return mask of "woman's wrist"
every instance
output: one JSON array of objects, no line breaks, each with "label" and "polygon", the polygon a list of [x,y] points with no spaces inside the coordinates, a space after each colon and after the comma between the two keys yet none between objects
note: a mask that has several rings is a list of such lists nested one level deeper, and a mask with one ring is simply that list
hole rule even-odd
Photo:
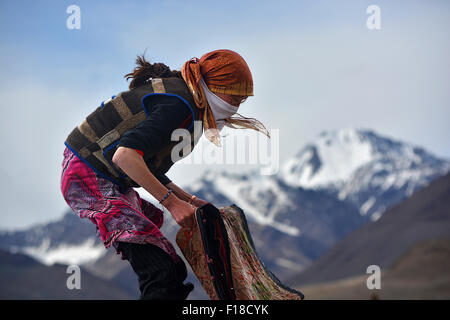
[{"label": "woman's wrist", "polygon": [[188,201],[186,201],[190,204],[194,203],[193,202],[197,197],[195,195],[191,195]]},{"label": "woman's wrist", "polygon": [[173,193],[175,192],[171,192],[168,196],[161,204],[165,207],[170,211],[171,209],[172,208],[177,205],[177,204],[180,199]]},{"label": "woman's wrist", "polygon": [[159,204],[162,204],[170,195],[173,191],[173,190],[169,188],[167,193],[163,196],[161,200],[159,200]]},{"label": "woman's wrist", "polygon": [[171,188],[173,191],[173,192],[179,199],[187,202],[190,198],[190,194],[185,191],[172,182],[171,182],[166,185],[167,188]]}]

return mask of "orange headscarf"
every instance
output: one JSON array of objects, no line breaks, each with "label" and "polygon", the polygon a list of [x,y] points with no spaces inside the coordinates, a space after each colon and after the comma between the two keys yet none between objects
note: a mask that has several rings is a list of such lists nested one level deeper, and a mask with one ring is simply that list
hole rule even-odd
[{"label": "orange headscarf", "polygon": [[[203,120],[203,125],[206,137],[218,146],[220,146],[220,139],[213,114],[209,105],[202,87],[199,81],[202,77],[210,90],[215,93],[221,93],[242,96],[253,96],[253,79],[249,67],[243,58],[237,53],[233,51],[224,49],[220,49],[208,53],[199,58],[193,58],[183,64],[181,72],[183,78],[190,89],[196,103],[200,109],[204,109]],[[253,129],[264,132],[268,137],[269,135],[263,124],[255,119],[242,117],[236,118],[230,118],[226,119],[226,125],[237,129],[234,125]]]}]

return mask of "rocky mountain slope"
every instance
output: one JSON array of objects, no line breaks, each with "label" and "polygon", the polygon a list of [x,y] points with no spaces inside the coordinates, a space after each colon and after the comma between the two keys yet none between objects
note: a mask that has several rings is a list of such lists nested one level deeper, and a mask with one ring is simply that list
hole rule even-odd
[{"label": "rocky mountain slope", "polygon": [[301,273],[291,278],[288,283],[298,286],[313,283],[321,283],[346,278],[364,273],[369,265],[377,265],[382,269],[390,267],[395,260],[412,246],[426,240],[445,237],[450,237],[450,174],[438,179],[425,188],[416,192],[410,198],[388,210],[379,220],[369,223],[347,236],[314,263]]},{"label": "rocky mountain slope", "polygon": [[[264,176],[255,170],[240,174],[208,171],[193,183],[183,187],[190,192],[209,201],[218,207],[235,204],[243,209],[247,217],[256,248],[262,260],[281,280],[289,279],[309,266],[348,234],[360,228],[370,221],[380,219],[387,208],[394,206],[450,169],[450,162],[439,158],[419,147],[382,136],[370,130],[344,129],[323,133],[314,141],[305,146],[282,166],[278,175]],[[22,252],[49,266],[55,263],[83,265],[95,275],[103,279],[119,283],[129,294],[137,295],[136,278],[127,262],[123,261],[111,250],[106,250],[96,236],[95,227],[91,222],[80,219],[69,209],[59,220],[11,232],[0,232],[0,248],[12,252]],[[174,243],[178,226],[167,212],[162,232]],[[206,297],[191,272],[189,278],[198,288],[192,295],[196,297]]]},{"label": "rocky mountain slope", "polygon": [[368,289],[367,284],[367,280],[370,274],[365,274],[334,281],[312,285],[301,286],[301,289],[308,300],[357,299],[393,299],[397,300],[402,299],[433,299],[446,300],[450,299],[450,238],[437,238],[418,243],[411,247],[392,264],[392,266],[382,271],[380,281],[380,289]]}]

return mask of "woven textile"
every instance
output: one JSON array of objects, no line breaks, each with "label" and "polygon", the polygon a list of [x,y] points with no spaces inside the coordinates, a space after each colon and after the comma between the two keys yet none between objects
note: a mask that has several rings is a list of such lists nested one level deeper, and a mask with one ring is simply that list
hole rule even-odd
[{"label": "woven textile", "polygon": [[[240,208],[235,205],[217,208],[209,204],[196,209],[195,226],[191,229],[181,228],[177,234],[176,241],[186,259],[208,295],[213,300],[300,300],[304,298],[303,294],[284,285],[264,265],[257,255],[244,213]],[[222,230],[227,230],[223,234]]]}]

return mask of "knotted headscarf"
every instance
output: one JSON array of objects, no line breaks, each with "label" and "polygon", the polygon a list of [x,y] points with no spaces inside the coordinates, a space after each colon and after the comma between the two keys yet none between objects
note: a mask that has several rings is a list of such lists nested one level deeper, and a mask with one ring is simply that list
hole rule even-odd
[{"label": "knotted headscarf", "polygon": [[[219,133],[214,116],[208,102],[200,80],[203,79],[211,92],[242,96],[253,96],[253,82],[250,70],[244,59],[237,53],[233,51],[224,49],[220,49],[208,53],[199,58],[193,58],[185,62],[181,70],[182,76],[191,92],[198,107],[203,110],[203,126],[206,137],[217,146],[221,146]],[[270,137],[269,133],[262,123],[255,119],[244,117],[236,113],[240,117],[231,117],[225,120],[225,125],[234,128],[250,128],[262,132]]]}]

